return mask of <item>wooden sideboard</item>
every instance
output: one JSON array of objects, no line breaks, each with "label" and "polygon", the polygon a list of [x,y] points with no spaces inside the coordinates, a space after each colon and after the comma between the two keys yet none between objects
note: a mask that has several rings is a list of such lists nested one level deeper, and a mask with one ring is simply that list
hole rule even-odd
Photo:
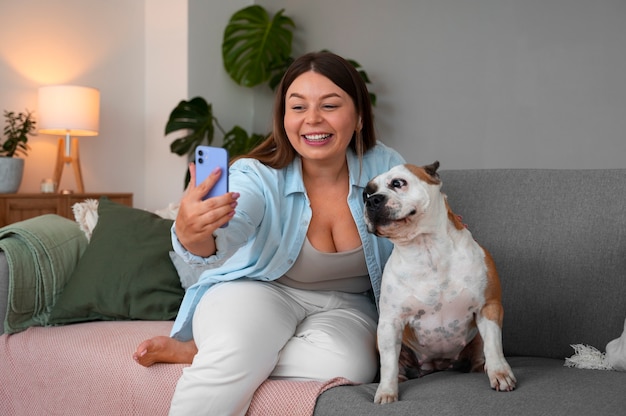
[{"label": "wooden sideboard", "polygon": [[73,204],[89,199],[98,199],[102,196],[106,196],[112,201],[132,207],[133,203],[133,193],[80,193],[68,194],[46,193],[19,193],[15,194],[0,194],[0,227],[13,223],[44,214],[56,214],[74,220],[72,208]]}]

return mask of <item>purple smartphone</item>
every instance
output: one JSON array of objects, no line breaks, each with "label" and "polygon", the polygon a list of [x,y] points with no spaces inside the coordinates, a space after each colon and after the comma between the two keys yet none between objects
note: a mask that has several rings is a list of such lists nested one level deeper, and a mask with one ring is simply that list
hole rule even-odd
[{"label": "purple smartphone", "polygon": [[195,151],[196,179],[196,186],[205,180],[216,167],[220,167],[222,171],[219,180],[203,199],[206,199],[210,197],[223,195],[228,192],[228,152],[223,148],[208,146],[198,146]]}]

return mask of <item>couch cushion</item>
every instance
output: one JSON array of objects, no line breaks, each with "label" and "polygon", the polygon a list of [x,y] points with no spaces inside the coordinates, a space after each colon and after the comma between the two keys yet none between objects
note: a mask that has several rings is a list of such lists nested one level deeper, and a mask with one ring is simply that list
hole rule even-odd
[{"label": "couch cushion", "polygon": [[447,194],[451,208],[463,217],[477,241],[493,254],[503,287],[504,321],[503,338],[505,354],[564,358],[574,353],[571,344],[589,344],[603,351],[607,343],[621,334],[626,312],[626,169],[600,170],[476,170],[442,171],[443,192]]},{"label": "couch cushion", "polygon": [[99,218],[91,239],[74,272],[53,308],[50,318],[50,324],[60,324],[96,320],[140,319],[151,320],[169,320],[175,317],[184,293],[177,274],[169,256],[171,245],[170,229],[173,221],[163,219],[152,213],[115,203],[103,197],[99,203],[98,212]]},{"label": "couch cushion", "polygon": [[410,380],[399,385],[400,402],[382,405],[372,402],[378,384],[336,387],[325,392],[318,398],[314,415],[357,415],[361,416],[406,415],[478,416],[493,415],[521,416],[534,415],[614,415],[623,414],[626,407],[626,396],[624,392],[626,373],[611,371],[585,370],[563,367],[563,360],[526,357],[513,357],[508,360],[518,380],[518,387],[513,392],[497,392],[491,389],[486,375],[482,373],[463,373],[448,371],[430,374],[420,379]]}]

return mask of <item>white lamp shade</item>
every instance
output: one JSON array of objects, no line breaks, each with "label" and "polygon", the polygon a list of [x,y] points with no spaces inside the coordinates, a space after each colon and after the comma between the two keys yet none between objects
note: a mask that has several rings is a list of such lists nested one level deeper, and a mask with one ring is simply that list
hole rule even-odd
[{"label": "white lamp shade", "polygon": [[64,85],[40,87],[38,93],[38,118],[39,132],[45,134],[81,136],[97,136],[99,128],[100,91],[96,89],[88,87]]}]

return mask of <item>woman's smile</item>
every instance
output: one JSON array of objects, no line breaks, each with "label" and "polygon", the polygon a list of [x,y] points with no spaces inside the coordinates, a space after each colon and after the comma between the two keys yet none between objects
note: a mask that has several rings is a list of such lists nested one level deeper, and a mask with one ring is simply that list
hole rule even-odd
[{"label": "woman's smile", "polygon": [[324,143],[331,139],[333,135],[328,133],[314,133],[310,134],[305,134],[302,136],[304,139],[312,144],[319,144]]}]

